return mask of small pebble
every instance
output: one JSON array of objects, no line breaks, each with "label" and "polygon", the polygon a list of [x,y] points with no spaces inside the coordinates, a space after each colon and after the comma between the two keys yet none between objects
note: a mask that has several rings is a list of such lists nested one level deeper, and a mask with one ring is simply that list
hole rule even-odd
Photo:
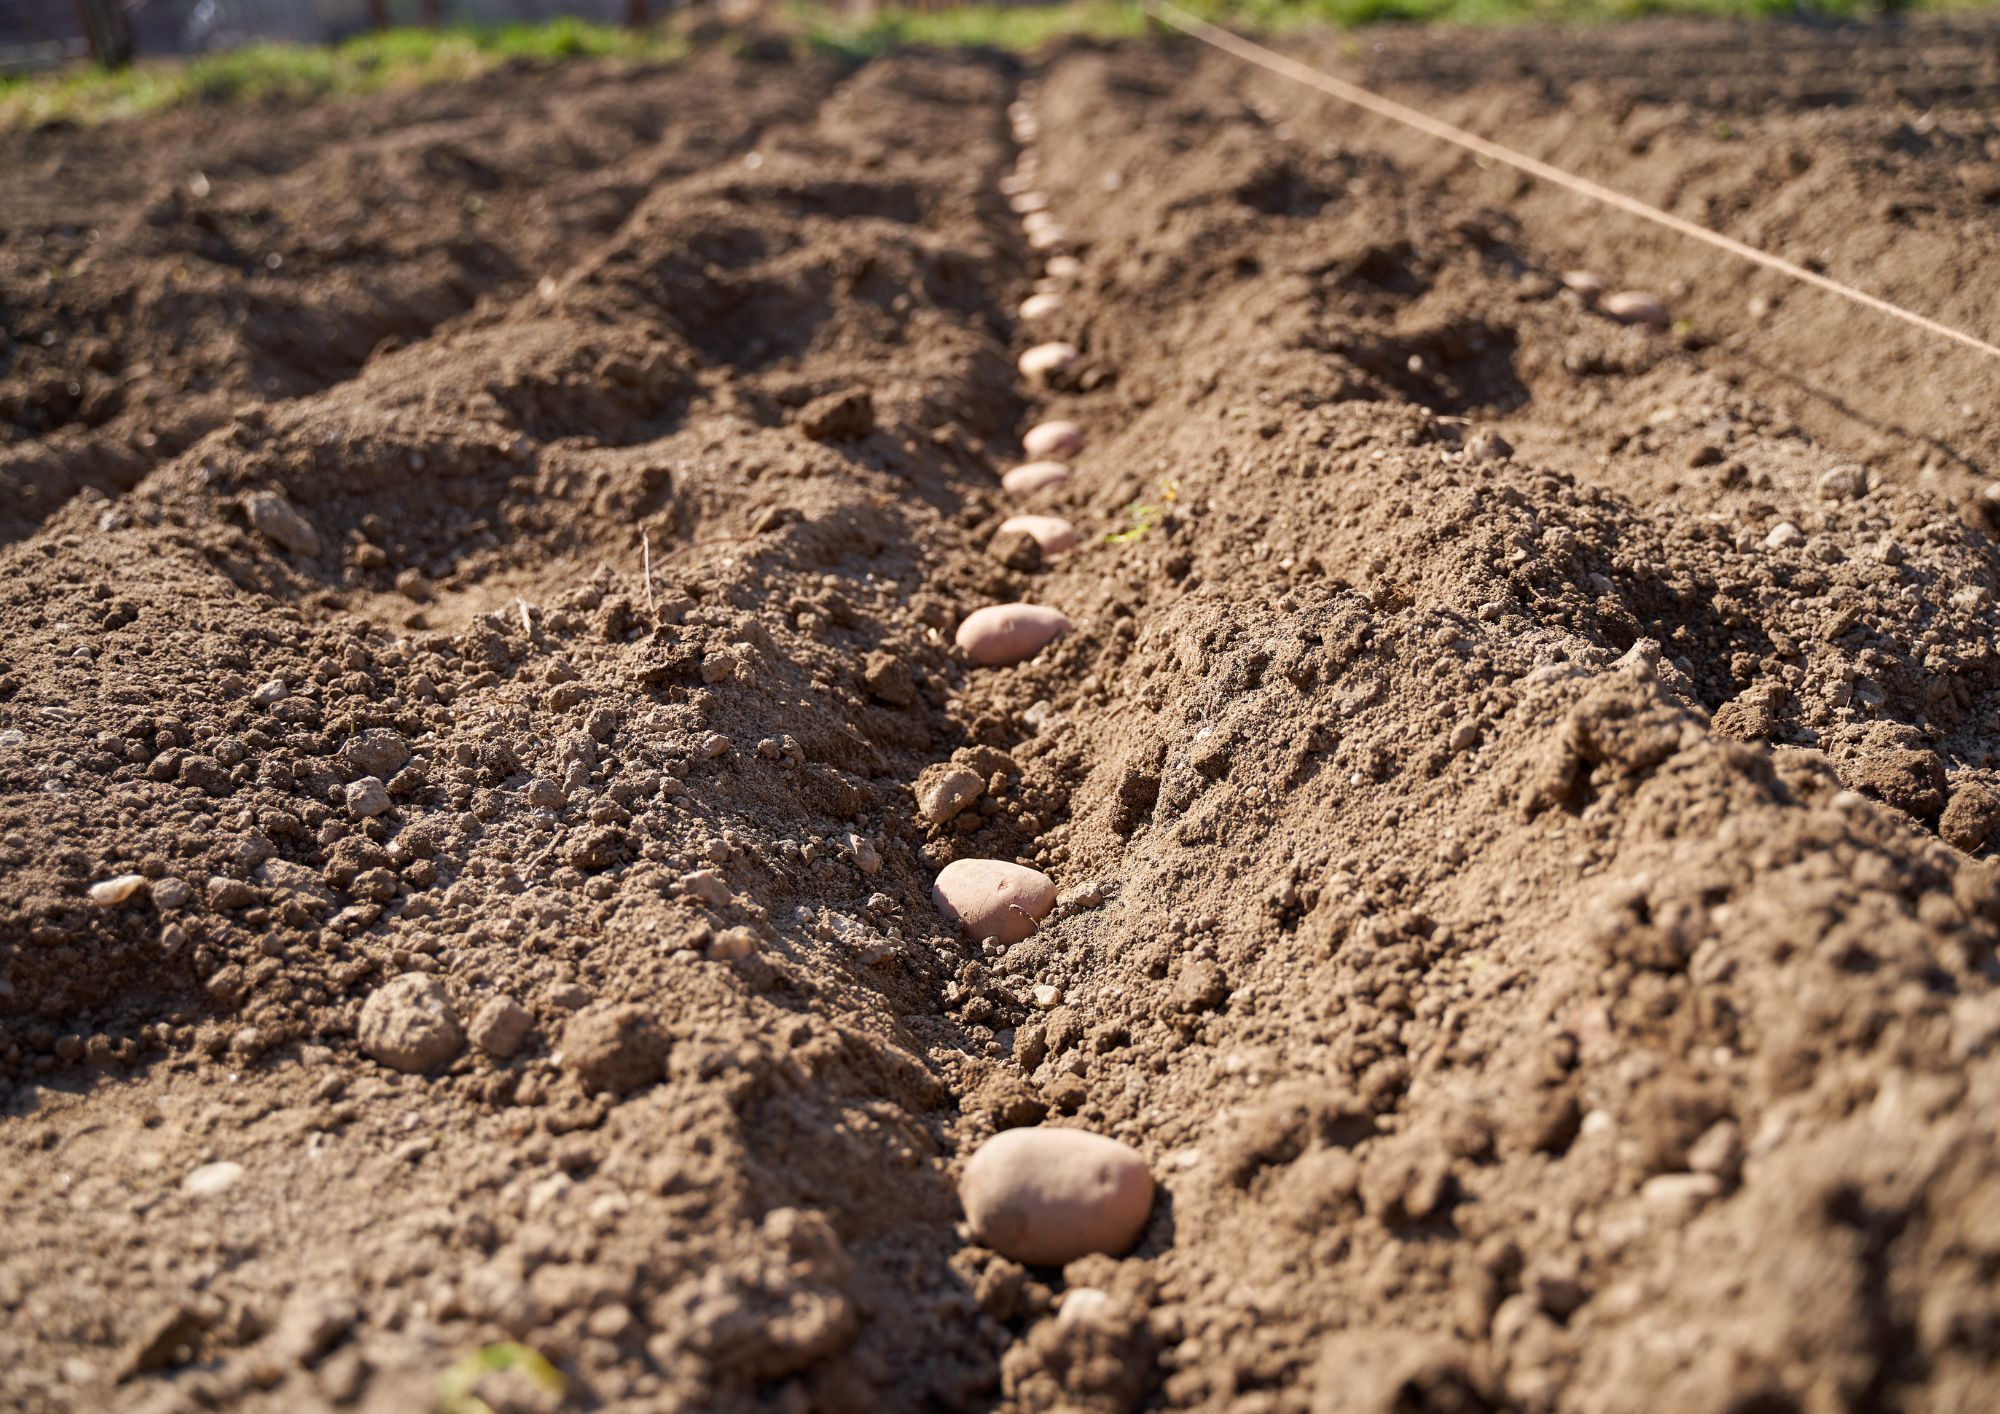
[{"label": "small pebble", "polygon": [[1783,521],[1773,528],[1763,542],[1767,549],[1781,549],[1796,545],[1802,542],[1805,538],[1798,526],[1788,521]]},{"label": "small pebble", "polygon": [[356,819],[366,819],[383,813],[389,809],[390,803],[384,783],[378,777],[368,776],[351,784],[345,788],[345,802],[350,815]]},{"label": "small pebble", "polygon": [[961,1201],[975,1239],[1012,1260],[1035,1266],[1057,1266],[1093,1253],[1120,1255],[1135,1245],[1151,1213],[1155,1186],[1142,1156],[1128,1145],[1085,1131],[1040,1126],[1005,1130],[982,1144],[968,1162],[960,1182]]},{"label": "small pebble", "polygon": [[1018,316],[1022,321],[1032,321],[1046,318],[1060,311],[1064,303],[1061,295],[1050,292],[1044,292],[1030,295],[1019,307]]},{"label": "small pebble", "polygon": [[143,876],[138,874],[124,874],[103,880],[89,887],[88,896],[93,903],[108,907],[125,903],[144,888],[146,882]]},{"label": "small pebble", "polygon": [[1023,229],[1031,235],[1035,232],[1059,227],[1060,223],[1054,215],[1044,210],[1038,210],[1025,216],[1023,223]]},{"label": "small pebble", "polygon": [[1073,243],[1067,229],[1058,225],[1048,225],[1029,232],[1027,238],[1030,249],[1039,252],[1046,252],[1060,249]]},{"label": "small pebble", "polygon": [[915,793],[920,814],[931,825],[944,825],[981,796],[986,782],[976,773],[963,766],[951,763],[937,763],[926,768],[918,777]]},{"label": "small pebble", "polygon": [[933,899],[940,911],[975,941],[995,936],[1008,945],[1028,937],[1054,907],[1056,892],[1053,882],[1038,870],[1001,860],[968,859],[955,861],[941,870],[933,886]]},{"label": "small pebble", "polygon": [[1022,375],[1034,381],[1042,381],[1073,366],[1080,357],[1080,351],[1073,344],[1058,341],[1045,343],[1031,347],[1020,355],[1017,366]]},{"label": "small pebble", "polygon": [[743,926],[737,926],[718,932],[708,948],[709,957],[721,960],[739,960],[751,957],[758,951],[758,936],[753,929]]},{"label": "small pebble", "polygon": [[1006,666],[1024,662],[1070,631],[1070,621],[1058,610],[1045,606],[1016,603],[984,607],[971,613],[960,625],[954,638],[957,645],[974,664],[987,667]]},{"label": "small pebble", "polygon": [[240,1163],[221,1161],[202,1165],[189,1172],[182,1181],[182,1192],[195,1197],[210,1197],[219,1195],[234,1186],[246,1171]]},{"label": "small pebble", "polygon": [[1028,457],[1038,461],[1065,461],[1081,451],[1085,443],[1085,432],[1079,424],[1068,420],[1051,420],[1037,425],[1024,434],[1023,445]]},{"label": "small pebble", "polygon": [[1002,477],[1002,488],[1008,495],[1023,498],[1043,491],[1057,488],[1067,483],[1071,477],[1070,469],[1062,463],[1053,461],[1035,461],[1013,468]]},{"label": "small pebble", "polygon": [[1665,327],[1671,323],[1670,315],[1663,302],[1651,294],[1639,291],[1620,291],[1605,297],[1600,304],[1606,314],[1622,323]]},{"label": "small pebble", "polygon": [[282,547],[302,556],[317,556],[320,548],[320,539],[313,527],[281,496],[272,492],[258,492],[246,498],[243,508],[247,519],[258,532]]},{"label": "small pebble", "polygon": [[1072,280],[1081,275],[1083,268],[1082,261],[1071,254],[1057,254],[1049,258],[1045,265],[1047,275],[1058,280]]},{"label": "small pebble", "polygon": [[1048,210],[1049,198],[1042,191],[1024,190],[1012,196],[1009,203],[1011,209],[1018,214],[1027,215]]},{"label": "small pebble", "polygon": [[1033,538],[1045,556],[1053,556],[1074,549],[1078,542],[1078,535],[1073,525],[1061,517],[1038,515],[1016,515],[1003,522],[997,533],[1003,535],[1012,532],[1024,533]]},{"label": "small pebble", "polygon": [[1672,1173],[1658,1175],[1645,1181],[1640,1190],[1640,1197],[1645,1204],[1660,1210],[1671,1217],[1684,1220],[1720,1195],[1722,1186],[1718,1177],[1710,1173]]},{"label": "small pebble", "polygon": [[847,838],[848,849],[858,869],[867,877],[874,877],[880,873],[882,866],[880,854],[871,840],[857,833],[850,833]]}]

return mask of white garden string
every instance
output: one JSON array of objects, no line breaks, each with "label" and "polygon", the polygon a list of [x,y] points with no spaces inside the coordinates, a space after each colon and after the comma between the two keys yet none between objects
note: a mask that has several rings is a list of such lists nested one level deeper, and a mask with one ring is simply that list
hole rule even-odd
[{"label": "white garden string", "polygon": [[1161,22],[1236,57],[1351,104],[1737,256],[2000,360],[2000,347],[1996,345],[1677,216],[1584,177],[1580,177],[1299,62],[1196,17],[1163,0],[1139,0],[1143,9]]}]

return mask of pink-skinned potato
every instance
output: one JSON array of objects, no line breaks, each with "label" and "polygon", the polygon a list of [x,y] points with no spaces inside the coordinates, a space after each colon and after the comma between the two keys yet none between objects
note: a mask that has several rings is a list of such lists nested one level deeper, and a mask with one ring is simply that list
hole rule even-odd
[{"label": "pink-skinned potato", "polygon": [[1002,860],[964,859],[947,864],[934,882],[933,899],[940,912],[973,940],[996,938],[1010,945],[1030,935],[1053,908],[1057,894],[1053,881],[1036,869]]},{"label": "pink-skinned potato", "polygon": [[1011,1259],[1032,1266],[1058,1266],[1094,1253],[1121,1256],[1136,1244],[1153,1208],[1154,1184],[1143,1156],[1126,1144],[1086,1131],[1042,1126],[1004,1130],[980,1146],[967,1163],[960,1182],[961,1202],[976,1240]]},{"label": "pink-skinned potato", "polygon": [[1007,666],[1026,661],[1069,632],[1072,624],[1062,612],[1047,606],[1017,603],[984,607],[967,616],[958,629],[954,641],[972,663],[985,667]]}]

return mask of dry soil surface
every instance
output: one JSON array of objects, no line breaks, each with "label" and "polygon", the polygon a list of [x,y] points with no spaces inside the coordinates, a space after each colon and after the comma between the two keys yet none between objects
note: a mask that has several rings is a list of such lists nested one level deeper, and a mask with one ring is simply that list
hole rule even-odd
[{"label": "dry soil surface", "polygon": [[[1970,1410],[2000,1400],[2000,872],[1987,858],[2000,818],[2000,561],[1988,536],[2000,420],[1978,361],[1395,132],[1185,43],[1060,48],[1035,63],[904,52],[857,67],[768,45],[649,72],[510,73],[449,92],[0,138],[0,1407],[48,1410],[426,1410],[465,1355],[513,1340],[556,1363],[562,1396],[505,1373],[478,1386],[494,1410]],[[2000,27],[1934,22],[1873,30],[1646,25],[1578,38],[1404,33],[1294,47],[1440,112],[1990,336],[2000,293]],[[968,1239],[954,1180],[983,1138],[1034,1122],[1111,1134],[1145,1155],[1161,1191],[1134,1252],[1024,1269]],[[961,857],[1034,863],[1063,893],[1040,930],[1005,949],[957,938],[929,901],[936,871]],[[1042,268],[998,185],[1021,157],[1006,112],[1018,100],[1038,124],[1031,171],[1082,260],[1053,316],[1015,317]],[[974,669],[951,646],[967,612],[1011,599],[1059,606],[1075,629],[1026,665]],[[1072,481],[1024,508],[999,489],[1030,424],[1053,414],[1087,428]],[[1664,297],[1679,327],[1621,326],[1563,285],[1577,266]],[[1066,515],[1083,545],[1046,563],[996,526],[1020,508]],[[915,786],[959,764],[977,798],[933,821]],[[1082,356],[1034,387],[1015,356],[1053,336]]]}]

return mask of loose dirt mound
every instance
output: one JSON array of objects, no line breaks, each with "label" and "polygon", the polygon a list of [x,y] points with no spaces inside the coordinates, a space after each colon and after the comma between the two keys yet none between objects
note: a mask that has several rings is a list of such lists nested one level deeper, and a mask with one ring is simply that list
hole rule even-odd
[{"label": "loose dirt mound", "polygon": [[[859,68],[708,57],[640,84],[654,115],[586,156],[548,158],[539,113],[504,114],[505,81],[456,100],[491,142],[625,193],[554,235],[508,223],[509,269],[404,339],[256,393],[297,352],[197,341],[175,366],[202,377],[239,358],[227,412],[136,462],[97,463],[147,418],[23,425],[6,472],[45,497],[21,513],[0,599],[0,1203],[0,1402],[24,1408],[428,1408],[443,1370],[490,1343],[517,1339],[559,1364],[577,1408],[1971,1409],[1995,1396],[2000,998],[1996,983],[1995,550],[1976,522],[1983,443],[1947,423],[1841,441],[1844,410],[1788,400],[1730,343],[1615,325],[1559,283],[1580,253],[1544,217],[1193,48],[1073,46],[1034,76],[1040,185],[1085,258],[1057,314],[1016,327],[1037,267],[999,191],[1019,74],[997,60],[904,53]],[[1143,1152],[1162,1191],[1136,1253],[1029,1270],[967,1241],[952,1180],[983,1138],[1043,1120],[1113,1134]],[[928,899],[937,869],[957,858],[1020,859],[1054,876],[1062,901],[1026,942],[990,950],[955,937]],[[1083,548],[1039,564],[996,480],[1044,413],[1089,430],[1071,481],[1034,502],[1077,523]],[[1060,606],[1074,631],[1020,668],[970,669],[949,645],[965,613],[1012,599]],[[405,169],[408,240],[457,228],[459,179]],[[329,267],[323,284],[403,309],[387,254]],[[1031,401],[1012,355],[1050,336],[1083,354]],[[92,288],[88,271],[36,293],[7,276],[8,329]],[[6,368],[6,396],[70,367],[62,339]],[[480,1385],[493,1407],[551,1407],[518,1372]],[[947,761],[962,810],[937,824],[918,809]],[[1666,53],[1709,53],[1700,28],[1638,31]],[[1769,359],[1810,382],[1807,327]],[[1969,32],[1930,26],[1908,42],[1954,54]],[[551,81],[536,101],[626,110]],[[540,201],[524,155],[511,201]],[[1734,41],[1794,53],[1788,30]],[[103,139],[40,134],[50,154]]]}]

